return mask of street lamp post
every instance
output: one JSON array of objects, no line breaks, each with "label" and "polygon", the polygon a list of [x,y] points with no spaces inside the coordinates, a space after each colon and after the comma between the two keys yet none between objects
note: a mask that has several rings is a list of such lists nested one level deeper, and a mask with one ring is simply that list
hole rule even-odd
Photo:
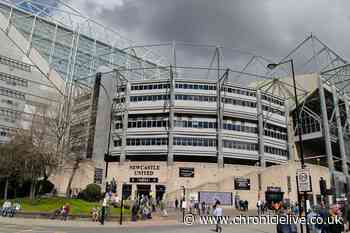
[{"label": "street lamp post", "polygon": [[[297,89],[296,84],[295,76],[294,65],[293,59],[288,59],[290,60],[283,61],[279,63],[272,63],[267,65],[267,68],[271,69],[271,70],[283,64],[290,63],[292,73],[293,85],[294,93],[294,97],[296,109],[296,118],[295,116],[297,126],[299,142],[300,155],[301,167],[303,170],[305,167],[304,152],[302,136],[302,127],[300,117],[300,107],[298,101]],[[305,215],[305,217],[307,212],[306,205],[306,192],[304,192],[303,195],[304,196],[303,201]],[[299,212],[301,216],[301,204],[299,200]],[[309,230],[306,224],[306,232],[309,233]],[[303,228],[301,225],[301,232],[303,233]],[[298,198],[299,196],[299,190],[298,192]]]},{"label": "street lamp post", "polygon": [[181,186],[183,192],[183,196],[181,204],[183,221],[184,223],[185,213],[185,207],[187,203],[186,202],[186,190],[185,186]]},{"label": "street lamp post", "polygon": [[122,186],[122,193],[121,198],[120,213],[120,220],[119,218],[120,225],[122,225],[123,219],[123,210],[124,204],[123,202],[125,194],[124,195],[125,189],[124,191],[125,187],[125,183],[123,183]]}]

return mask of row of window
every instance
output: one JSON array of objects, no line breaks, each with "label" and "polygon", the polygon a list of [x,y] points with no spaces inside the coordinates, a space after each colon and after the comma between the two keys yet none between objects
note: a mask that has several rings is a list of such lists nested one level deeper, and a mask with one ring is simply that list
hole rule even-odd
[{"label": "row of window", "polygon": [[282,140],[287,140],[287,129],[282,127],[270,124],[266,124],[264,132],[265,135],[271,137],[276,138]]},{"label": "row of window", "polygon": [[265,152],[268,153],[282,156],[287,157],[288,155],[288,151],[283,149],[276,148],[268,146],[265,146],[264,149]]},{"label": "row of window", "polygon": [[[152,101],[169,100],[170,96],[168,95],[145,95],[141,96],[130,96],[130,100],[131,102],[135,102]],[[123,102],[122,99],[121,101]]]},{"label": "row of window", "polygon": [[287,134],[283,132],[271,130],[272,129],[265,129],[264,132],[265,136],[267,136],[278,139],[283,140],[287,140]]},{"label": "row of window", "polygon": [[255,91],[251,91],[238,88],[226,87],[225,88],[224,86],[223,91],[230,93],[239,94],[239,95],[254,96],[254,97],[256,96],[256,92]]},{"label": "row of window", "polygon": [[19,69],[30,72],[31,70],[31,65],[28,64],[14,59],[8,58],[10,57],[0,56],[0,63],[13,67]]},{"label": "row of window", "polygon": [[127,87],[124,86],[118,86],[117,88],[117,92],[125,92],[125,88]]},{"label": "row of window", "polygon": [[262,95],[262,99],[267,101],[270,102],[283,106],[284,105],[284,101],[281,100],[273,97],[271,96],[266,95]]},{"label": "row of window", "polygon": [[223,129],[237,131],[245,132],[250,133],[255,133],[255,135],[258,131],[257,126],[252,126],[242,125],[241,122],[237,122],[239,123],[224,123],[223,125]]},{"label": "row of window", "polygon": [[13,129],[12,129],[5,127],[0,127],[0,136],[5,137],[11,136],[10,135],[12,131],[13,133]]},{"label": "row of window", "polygon": [[[141,145],[145,146],[160,145],[168,145],[168,138],[128,138],[127,141],[127,145],[130,146],[137,146]],[[120,141],[119,139],[118,141]]]},{"label": "row of window", "polygon": [[[138,120],[132,121],[132,120],[128,122],[128,128],[147,128],[164,127],[168,127],[168,120],[165,120],[159,119],[157,120]],[[122,125],[120,121],[119,123],[117,123],[116,128],[118,129],[117,127],[122,128]]]},{"label": "row of window", "polygon": [[165,83],[159,84],[159,83],[157,84],[145,84],[133,85],[131,86],[131,90],[144,90],[161,89],[166,89],[170,88],[170,84],[169,83]]},{"label": "row of window", "polygon": [[225,148],[229,148],[243,150],[254,151],[258,150],[258,144],[254,143],[245,142],[237,141],[227,140],[223,140],[223,147]]},{"label": "row of window", "polygon": [[8,96],[14,98],[24,100],[25,98],[25,97],[24,93],[14,90],[2,88],[0,88],[0,95]]},{"label": "row of window", "polygon": [[9,117],[12,119],[19,119],[21,116],[21,112],[9,109],[4,108],[0,108],[0,116],[4,116]]},{"label": "row of window", "polygon": [[223,102],[225,103],[234,105],[238,105],[246,107],[256,108],[256,102],[249,101],[236,99],[230,98],[223,98]]},{"label": "row of window", "polygon": [[262,107],[263,111],[266,111],[274,113],[279,115],[284,116],[285,114],[284,112],[280,110],[269,106],[263,105]]},{"label": "row of window", "polygon": [[16,106],[20,105],[19,104],[19,103],[9,99],[2,99],[1,102],[7,105]]},{"label": "row of window", "polygon": [[7,82],[5,83],[7,84],[15,86],[19,86],[28,87],[28,81],[22,78],[12,75],[0,72],[0,80]]},{"label": "row of window", "polygon": [[216,147],[216,143],[217,141],[216,139],[208,138],[189,137],[174,137],[173,145],[184,146],[194,146],[211,147]]},{"label": "row of window", "polygon": [[[205,90],[216,90],[216,85],[214,84],[204,84],[184,83],[176,83],[174,88],[184,89]],[[131,86],[131,90],[143,90],[162,89],[166,89],[170,88],[170,84],[168,83],[163,83],[161,84],[143,84],[133,85]],[[238,87],[234,88],[235,87],[223,87],[223,91],[236,94],[250,96],[256,96],[256,92],[254,91],[242,89]],[[262,95],[262,99],[276,104],[283,105],[285,105],[283,101],[273,97],[266,95]],[[119,91],[123,91],[125,90],[121,90]]]},{"label": "row of window", "polygon": [[216,102],[216,96],[211,96],[195,95],[175,95],[175,99],[178,100],[192,101],[207,102]]},{"label": "row of window", "polygon": [[[212,147],[217,147],[217,140],[213,138],[184,137],[174,137],[173,145],[182,146],[189,146]],[[145,146],[164,145],[168,145],[168,138],[127,138],[126,142],[128,146]],[[258,144],[256,143],[245,142],[229,140],[223,140],[223,148],[227,148],[252,151],[258,151]],[[267,153],[274,154],[286,157],[288,154],[286,150],[281,149],[268,146],[265,146],[265,152]],[[120,147],[123,141],[119,139],[113,141],[114,147]]]},{"label": "row of window", "polygon": [[216,129],[217,127],[217,126],[216,122],[201,121],[189,120],[175,120],[174,123],[175,127],[188,128],[211,128]]},{"label": "row of window", "polygon": [[214,84],[198,84],[182,83],[176,83],[175,86],[175,88],[184,89],[191,89],[208,90],[216,90],[216,85]]},{"label": "row of window", "polygon": [[[168,119],[130,119],[128,123],[128,128],[168,128]],[[191,128],[216,129],[217,125],[216,122],[201,121],[191,120],[174,120],[174,126],[181,128]],[[233,123],[228,123],[227,121],[223,123],[223,129],[228,130],[238,131],[257,134],[258,132],[257,126],[250,126],[246,125],[242,122],[238,121]],[[271,137],[283,140],[287,140],[287,136],[286,129],[281,127],[276,127],[268,124],[265,129],[265,135]],[[115,124],[115,129],[122,129],[123,125],[121,121],[117,121]]]}]

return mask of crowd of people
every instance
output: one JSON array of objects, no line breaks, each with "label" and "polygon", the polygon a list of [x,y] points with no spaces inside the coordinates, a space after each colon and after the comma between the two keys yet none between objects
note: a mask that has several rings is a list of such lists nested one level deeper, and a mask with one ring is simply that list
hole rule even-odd
[{"label": "crowd of people", "polygon": [[4,217],[14,217],[16,214],[21,208],[20,204],[18,202],[10,203],[12,202],[8,200],[6,201],[5,201],[0,209],[0,215]]},{"label": "crowd of people", "polygon": [[[346,205],[342,205],[336,204],[329,206],[327,206],[321,203],[320,205],[315,205],[307,209],[306,214],[302,207],[300,210],[297,203],[290,204],[281,202],[279,203],[273,203],[270,208],[279,216],[305,216],[308,222],[307,226],[310,233],[335,233],[350,232],[350,206]],[[293,223],[286,223],[282,224],[281,222],[276,225],[277,229],[277,233],[297,233],[298,229],[297,225]],[[318,219],[322,219],[322,221],[311,221],[310,222],[311,218]]]}]

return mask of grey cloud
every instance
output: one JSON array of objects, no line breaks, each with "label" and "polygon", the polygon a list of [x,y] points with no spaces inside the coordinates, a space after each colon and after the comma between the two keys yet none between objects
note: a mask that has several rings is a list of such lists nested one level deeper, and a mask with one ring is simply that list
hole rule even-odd
[{"label": "grey cloud", "polygon": [[[133,40],[145,44],[153,42],[161,42],[175,40],[196,43],[219,44],[228,47],[242,48],[272,58],[277,59],[284,55],[303,39],[312,32],[346,58],[350,56],[350,49],[347,43],[350,39],[350,33],[347,29],[349,25],[349,14],[346,9],[350,8],[350,1],[310,0],[301,1],[283,0],[161,0],[126,0],[121,4],[109,4],[103,7],[105,0],[85,0],[81,6],[84,12],[110,26],[115,27]],[[202,51],[195,51],[187,54],[187,56],[199,59],[206,54]],[[231,59],[234,59],[236,55],[232,55]]]}]

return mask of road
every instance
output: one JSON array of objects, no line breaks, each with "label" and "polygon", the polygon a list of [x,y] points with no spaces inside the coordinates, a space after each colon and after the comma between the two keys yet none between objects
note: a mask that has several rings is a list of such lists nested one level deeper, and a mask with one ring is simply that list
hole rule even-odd
[{"label": "road", "polygon": [[[39,220],[19,219],[19,218],[8,220],[9,219],[0,218],[0,233],[112,233],[116,232],[121,233],[193,233],[197,232],[204,233],[210,233],[214,232],[215,226],[211,225],[199,225],[187,226],[179,224],[160,224],[151,222],[147,224],[140,223],[134,224],[131,223],[121,226],[114,223],[108,223],[103,226],[89,222],[77,222],[73,221],[65,223],[63,222],[60,223],[47,220]],[[238,233],[275,233],[275,226],[271,225],[225,225],[223,228],[223,232]]]}]

